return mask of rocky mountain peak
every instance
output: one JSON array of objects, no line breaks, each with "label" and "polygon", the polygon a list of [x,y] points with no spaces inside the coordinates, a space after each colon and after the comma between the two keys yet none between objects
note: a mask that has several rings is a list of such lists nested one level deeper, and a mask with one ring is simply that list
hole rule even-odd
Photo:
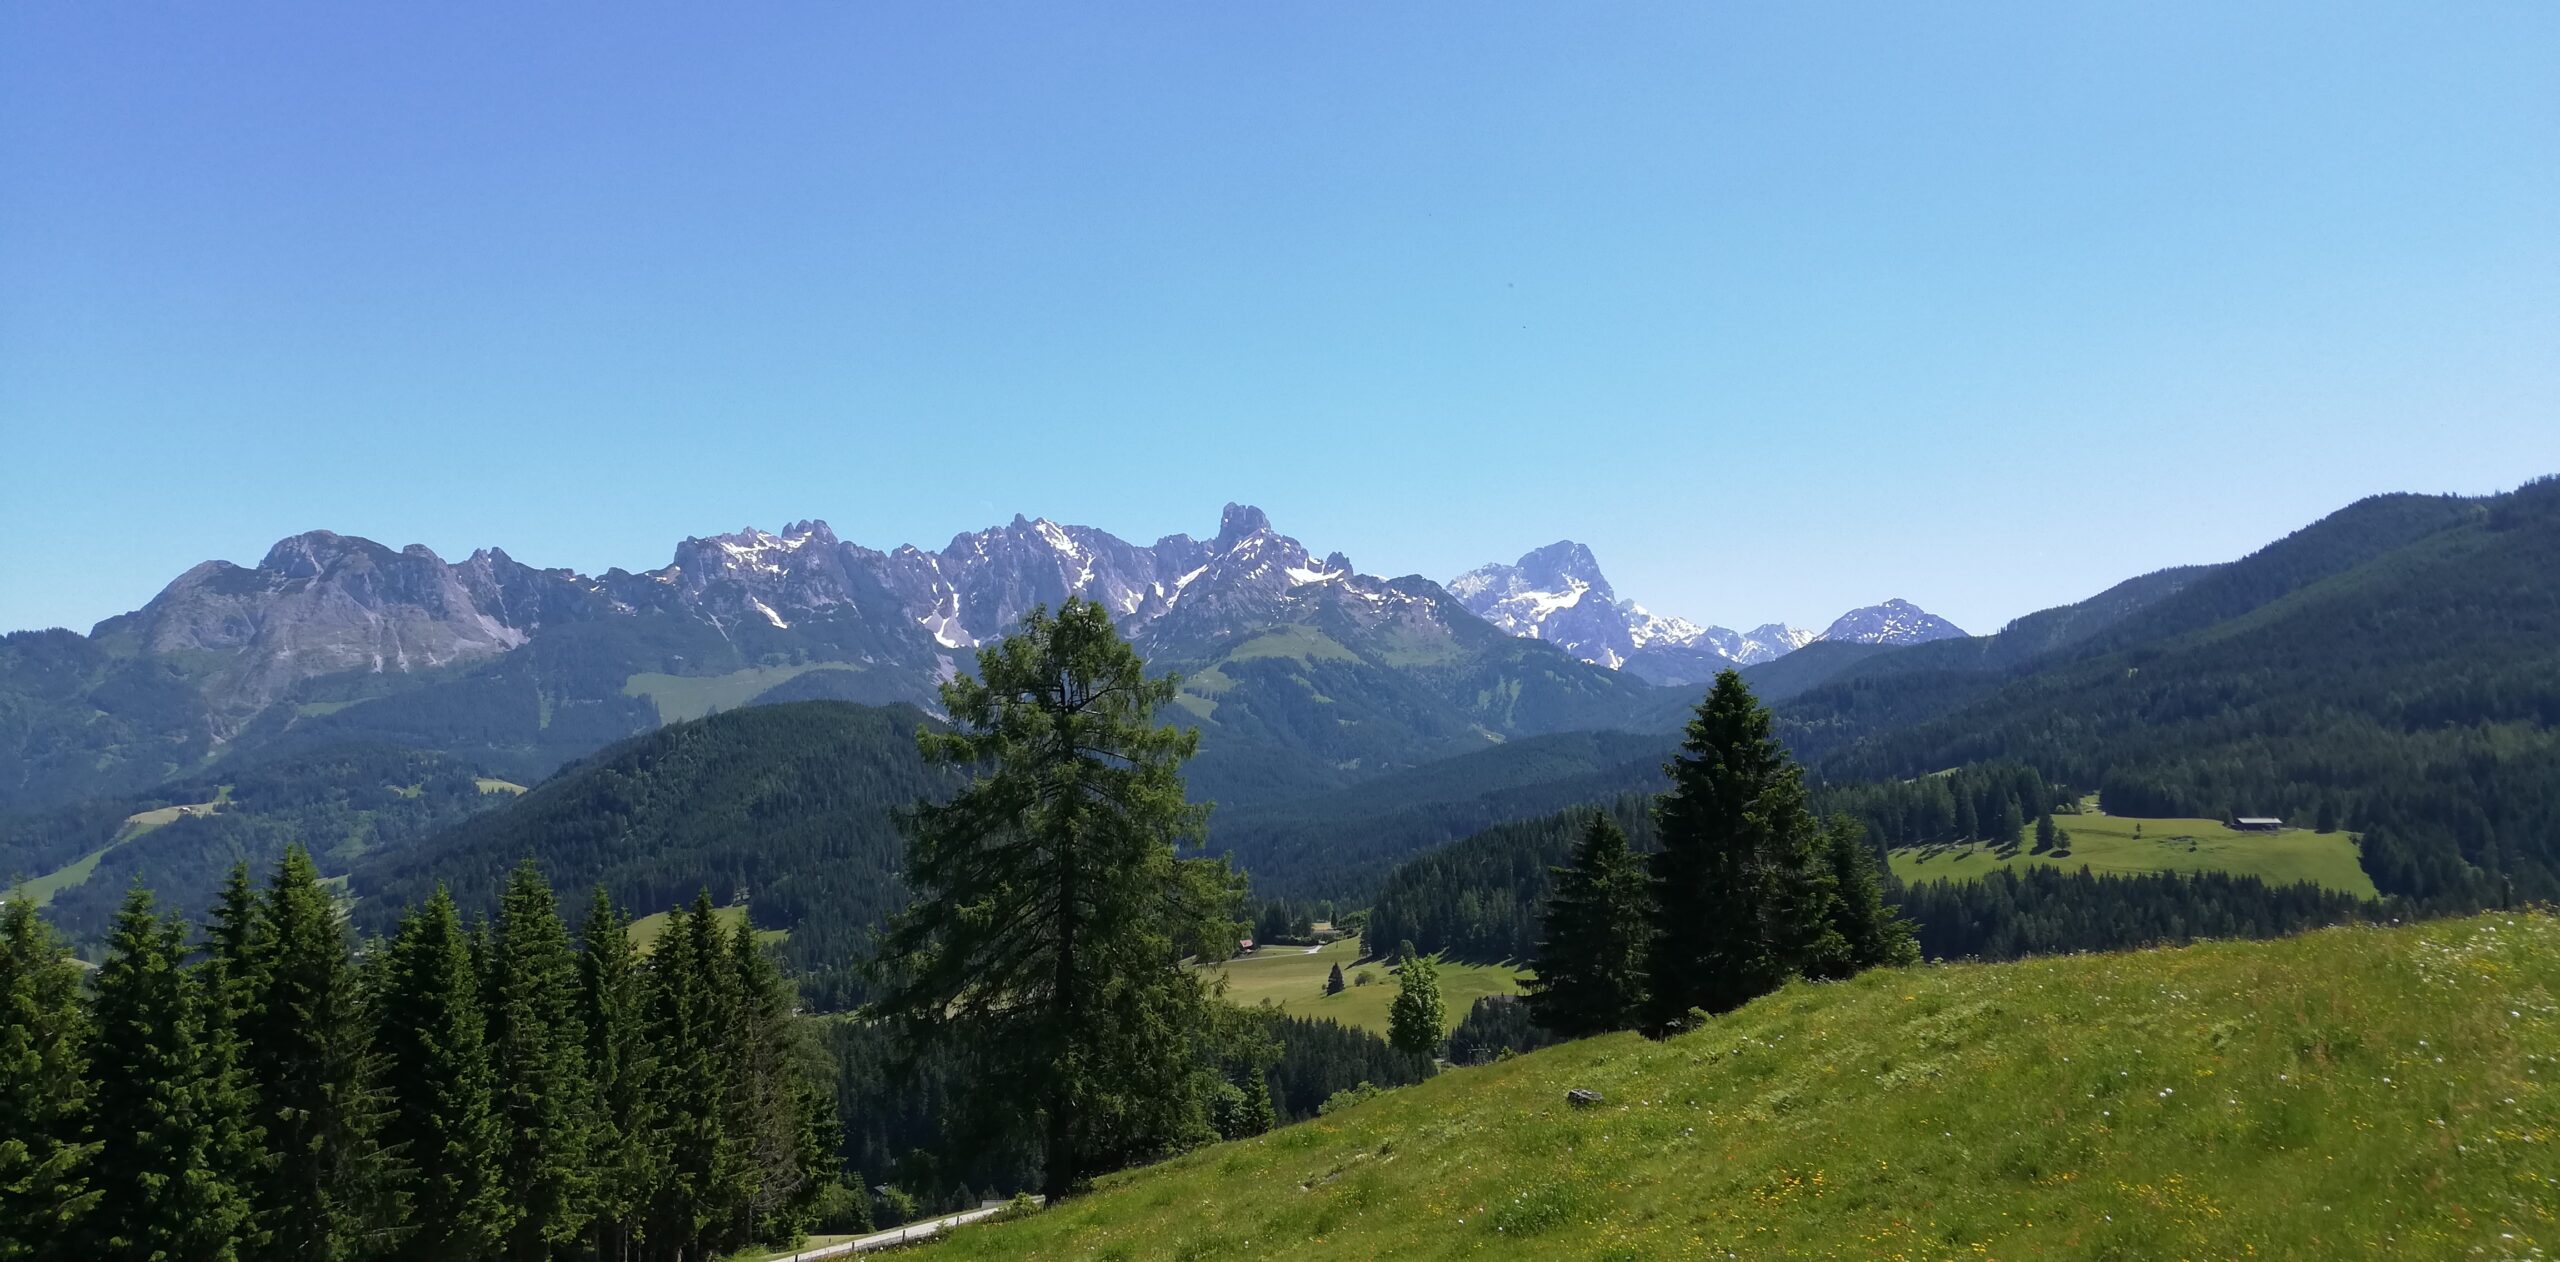
[{"label": "rocky mountain peak", "polygon": [[1569,540],[1562,540],[1524,554],[1513,568],[1532,586],[1557,591],[1568,590],[1578,582],[1601,599],[1614,602],[1615,595],[1592,553],[1585,545]]},{"label": "rocky mountain peak", "polygon": [[1230,551],[1249,536],[1270,531],[1272,526],[1263,511],[1254,506],[1228,503],[1222,512],[1220,529],[1213,546],[1220,551]]},{"label": "rocky mountain peak", "polygon": [[1898,597],[1879,604],[1850,611],[1834,621],[1819,638],[1826,641],[1871,644],[1905,645],[1966,636],[1966,632],[1952,623]]}]

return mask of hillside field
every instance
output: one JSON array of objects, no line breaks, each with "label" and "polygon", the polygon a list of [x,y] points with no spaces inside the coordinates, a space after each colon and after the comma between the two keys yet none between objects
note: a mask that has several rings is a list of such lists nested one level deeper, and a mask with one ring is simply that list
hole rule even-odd
[{"label": "hillside field", "polygon": [[[927,1256],[950,1258],[1497,1258],[2134,1259],[2544,1257],[2560,1242],[2560,921],[2546,914],[2506,913],[2410,926],[2341,928],[2270,942],[1878,971],[1841,984],[1798,984],[1664,1043],[1618,1034],[1449,1073],[1329,1116],[1104,1179],[1093,1194],[1021,1222],[961,1230]],[[1563,1097],[1575,1087],[1603,1092],[1602,1105],[1576,1110]]]},{"label": "hillside field", "polygon": [[[645,955],[653,952],[657,943],[672,921],[673,910],[657,912],[633,919],[628,926],[628,934],[637,951]],[[724,934],[734,934],[747,915],[747,907],[732,905],[714,909],[714,920]],[[771,946],[789,938],[789,930],[757,930],[757,940]]]},{"label": "hillside field", "polygon": [[2252,876],[2280,885],[2307,881],[2368,900],[2379,896],[2373,882],[2360,866],[2356,842],[2345,832],[2322,833],[2290,827],[2275,833],[2240,832],[2206,819],[2136,819],[2099,813],[2092,802],[2079,814],[2053,816],[2057,825],[2070,835],[2070,851],[2060,857],[2032,854],[2027,846],[2004,858],[1982,843],[1898,848],[1889,855],[1892,873],[1907,884],[1936,879],[1971,880],[1995,869],[2043,866],[2075,871],[2084,866],[2100,875],[2216,872]]},{"label": "hillside field", "polygon": [[[1389,1027],[1388,1009],[1398,991],[1390,968],[1383,964],[1354,965],[1361,952],[1357,938],[1343,938],[1312,953],[1305,947],[1274,946],[1217,967],[1227,977],[1226,1001],[1250,1008],[1268,1001],[1294,1015],[1324,1018],[1385,1037]],[[1523,971],[1500,965],[1479,965],[1442,961],[1439,966],[1439,981],[1444,1007],[1444,1026],[1454,1028],[1481,995],[1518,993]],[[1321,992],[1332,967],[1339,963],[1345,972],[1346,989],[1329,997]],[[1366,987],[1348,984],[1364,968],[1376,973],[1376,980]]]}]

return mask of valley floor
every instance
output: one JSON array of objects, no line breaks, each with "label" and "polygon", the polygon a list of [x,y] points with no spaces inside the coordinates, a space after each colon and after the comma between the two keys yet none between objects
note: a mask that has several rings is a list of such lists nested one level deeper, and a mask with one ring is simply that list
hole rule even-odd
[{"label": "valley floor", "polygon": [[[1215,967],[1226,979],[1226,1001],[1246,1008],[1268,1003],[1296,1016],[1326,1019],[1384,1037],[1389,1031],[1389,1010],[1398,989],[1389,964],[1362,962],[1359,938],[1342,938],[1313,951],[1303,946],[1271,946]],[[1481,996],[1518,993],[1523,971],[1506,966],[1442,962],[1437,969],[1444,1010],[1444,1026],[1454,1029]],[[1323,994],[1332,967],[1342,967],[1347,985],[1339,994]],[[1373,976],[1369,985],[1353,984],[1364,970]]]},{"label": "valley floor", "polygon": [[[2516,912],[2395,928],[2342,928],[2271,942],[1884,971],[1833,985],[1796,985],[1675,1040],[1605,1036],[1442,1076],[1333,1115],[1107,1179],[1094,1194],[1021,1222],[963,1230],[935,1250],[946,1257],[1290,1258],[2332,1258],[2543,1257],[2560,1246],[2560,919]],[[1601,1106],[1568,1108],[1565,1091],[1599,1090]]]}]

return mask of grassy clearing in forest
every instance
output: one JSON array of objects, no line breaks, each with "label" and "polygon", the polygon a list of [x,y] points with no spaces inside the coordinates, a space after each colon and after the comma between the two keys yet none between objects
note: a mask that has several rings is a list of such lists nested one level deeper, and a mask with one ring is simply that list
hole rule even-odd
[{"label": "grassy clearing in forest", "polygon": [[[1357,938],[1344,938],[1311,953],[1304,947],[1277,946],[1215,967],[1227,977],[1226,1001],[1251,1008],[1267,1001],[1293,1015],[1328,1019],[1384,1037],[1388,1031],[1388,1011],[1397,990],[1392,970],[1382,963],[1357,964],[1361,949]],[[1444,1026],[1454,1028],[1481,995],[1518,993],[1522,970],[1496,965],[1476,965],[1442,961],[1437,968],[1444,1009]],[[1344,969],[1346,989],[1331,997],[1322,993],[1331,968],[1338,964]],[[1370,986],[1351,985],[1353,978],[1365,968],[1376,976]]]},{"label": "grassy clearing in forest", "polygon": [[[629,926],[629,935],[636,949],[643,955],[651,953],[671,922],[673,913],[670,909],[634,919]],[[714,919],[725,934],[734,934],[738,925],[743,922],[747,914],[746,907],[733,905],[714,909]],[[783,941],[789,934],[789,930],[758,930],[758,940],[769,945]]]},{"label": "grassy clearing in forest", "polygon": [[2365,899],[2378,898],[2378,891],[2360,865],[2356,844],[2348,833],[2289,828],[2274,833],[2238,832],[2216,821],[2200,819],[2136,819],[2097,812],[2093,801],[2079,814],[2054,816],[2055,824],[2070,835],[2070,852],[2058,856],[2032,854],[2033,824],[2029,826],[2028,843],[2006,858],[1982,842],[1896,849],[1889,855],[1893,873],[1907,884],[1936,879],[1971,880],[1995,869],[2043,866],[2075,871],[2084,866],[2101,875],[2216,872],[2254,876],[2278,885],[2307,881]]},{"label": "grassy clearing in forest", "polygon": [[[1103,1179],[1095,1193],[1018,1223],[962,1229],[926,1256],[954,1258],[1649,1258],[2026,1259],[2541,1257],[2560,1244],[2560,921],[2546,914],[2504,913],[2410,926],[2337,928],[2277,941],[1874,972],[1841,984],[1797,984],[1664,1043],[1610,1035],[1443,1075],[1330,1116]],[[1601,1106],[1568,1108],[1572,1088],[1602,1091]]]}]

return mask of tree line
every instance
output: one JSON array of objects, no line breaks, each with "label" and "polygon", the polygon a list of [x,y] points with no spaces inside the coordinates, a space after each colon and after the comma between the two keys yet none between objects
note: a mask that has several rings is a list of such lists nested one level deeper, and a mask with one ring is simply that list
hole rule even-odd
[{"label": "tree line", "polygon": [[834,1178],[835,1104],[780,973],[745,923],[726,930],[706,896],[676,913],[649,955],[635,948],[624,915],[600,890],[573,938],[550,886],[529,862],[507,878],[493,919],[471,924],[440,888],[402,917],[392,936],[357,943],[308,855],[289,849],[262,892],[235,866],[200,940],[138,884],[126,896],[94,976],[86,978],[28,899],[11,899],[0,928],[0,1259],[600,1259],[683,1262],[797,1235]]},{"label": "tree line", "polygon": [[1844,815],[1824,823],[1813,814],[1801,770],[1771,732],[1772,718],[1736,672],[1724,671],[1688,723],[1680,751],[1666,769],[1672,786],[1653,807],[1658,850],[1639,858],[1608,813],[1592,813],[1570,863],[1554,871],[1531,979],[1523,985],[1533,1020],[1567,1038],[1637,1027],[1658,1034],[1676,1032],[1776,989],[1791,978],[1832,979],[1917,959],[1911,931],[1882,900],[1877,864],[1857,821]]}]

